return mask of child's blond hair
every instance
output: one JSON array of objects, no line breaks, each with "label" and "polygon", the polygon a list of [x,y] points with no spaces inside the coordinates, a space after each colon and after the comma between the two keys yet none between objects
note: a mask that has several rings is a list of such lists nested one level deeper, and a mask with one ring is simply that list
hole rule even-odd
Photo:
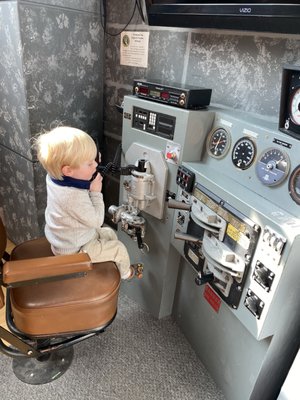
[{"label": "child's blond hair", "polygon": [[35,139],[34,146],[36,149],[38,159],[44,168],[50,176],[56,179],[62,180],[62,168],[65,166],[69,166],[73,168],[79,167],[83,162],[95,159],[97,154],[97,148],[93,139],[85,132],[75,128],[66,126],[61,126],[40,135]]}]

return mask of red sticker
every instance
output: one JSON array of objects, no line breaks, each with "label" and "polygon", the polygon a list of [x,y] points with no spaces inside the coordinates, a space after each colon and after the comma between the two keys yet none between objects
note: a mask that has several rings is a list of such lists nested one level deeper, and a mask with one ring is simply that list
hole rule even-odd
[{"label": "red sticker", "polygon": [[221,299],[209,285],[206,285],[204,291],[204,297],[207,301],[212,307],[216,312],[218,312],[221,305]]}]

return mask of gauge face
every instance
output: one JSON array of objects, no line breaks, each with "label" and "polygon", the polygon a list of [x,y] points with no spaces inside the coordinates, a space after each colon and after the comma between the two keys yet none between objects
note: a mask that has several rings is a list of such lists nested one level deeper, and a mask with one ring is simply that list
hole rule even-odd
[{"label": "gauge face", "polygon": [[293,200],[299,205],[300,205],[300,165],[298,165],[294,170],[291,175],[289,181],[289,192]]},{"label": "gauge face", "polygon": [[209,134],[206,145],[207,145],[207,151],[209,155],[215,158],[220,158],[224,157],[227,153],[229,149],[231,142],[230,134],[223,128],[218,128],[216,129],[215,129]]},{"label": "gauge face", "polygon": [[232,161],[235,166],[240,169],[244,170],[250,167],[255,157],[256,151],[255,145],[253,141],[246,137],[244,137],[239,140],[238,140],[234,146],[232,153]]},{"label": "gauge face", "polygon": [[288,155],[283,151],[279,149],[275,148],[271,148],[264,151],[261,155],[257,163],[256,168],[256,172],[259,179],[264,185],[270,186],[274,186],[280,184],[285,179],[288,174],[290,167],[290,161]]},{"label": "gauge face", "polygon": [[291,94],[290,103],[290,108],[289,113],[290,111],[290,116],[294,124],[300,126],[300,89],[299,87]]},{"label": "gauge face", "polygon": [[294,70],[289,68],[285,69],[284,67],[283,71],[282,84],[280,113],[279,128],[281,130],[285,133],[299,139],[300,135],[300,70],[296,69]]}]

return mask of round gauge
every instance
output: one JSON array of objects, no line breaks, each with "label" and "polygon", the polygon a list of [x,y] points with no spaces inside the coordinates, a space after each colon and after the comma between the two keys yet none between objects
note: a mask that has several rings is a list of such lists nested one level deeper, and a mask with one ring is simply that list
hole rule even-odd
[{"label": "round gauge", "polygon": [[290,102],[290,108],[289,113],[290,111],[290,116],[294,124],[300,126],[300,88],[298,87],[299,88],[295,89],[291,95]]},{"label": "round gauge", "polygon": [[275,148],[269,148],[262,153],[256,165],[256,172],[259,179],[264,185],[270,186],[274,186],[280,184],[286,177],[289,171],[290,167],[290,161],[288,155],[283,151],[279,149]]},{"label": "round gauge", "polygon": [[255,157],[256,151],[255,145],[253,141],[247,137],[242,137],[244,138],[239,139],[234,146],[232,153],[232,161],[235,166],[240,169],[244,170],[250,167]]},{"label": "round gauge", "polygon": [[296,69],[291,69],[288,67],[283,69],[282,84],[280,114],[279,129],[283,131],[284,133],[292,136],[298,139],[300,134],[300,70]]},{"label": "round gauge", "polygon": [[206,145],[207,147],[207,151],[209,155],[215,158],[220,158],[224,157],[227,153],[229,149],[231,142],[230,134],[223,128],[218,128],[211,131],[211,132],[208,137]]},{"label": "round gauge", "polygon": [[298,165],[294,170],[291,175],[289,181],[289,192],[292,198],[296,203],[300,205],[300,165]]}]

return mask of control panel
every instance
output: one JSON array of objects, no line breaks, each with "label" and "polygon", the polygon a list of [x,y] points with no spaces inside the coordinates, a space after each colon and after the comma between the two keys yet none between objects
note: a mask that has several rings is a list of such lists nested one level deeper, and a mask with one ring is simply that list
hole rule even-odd
[{"label": "control panel", "polygon": [[[152,101],[136,96],[124,96],[122,144],[122,166],[130,166],[130,176],[120,176],[120,204],[110,206],[109,211],[114,222],[118,224],[118,236],[125,245],[128,251],[132,263],[141,263],[145,264],[143,279],[137,283],[133,282],[124,289],[127,295],[135,300],[155,316],[160,317],[170,315],[172,310],[180,259],[180,255],[170,243],[174,211],[167,208],[167,198],[174,197],[177,189],[176,180],[177,168],[182,166],[183,161],[196,161],[202,158],[204,144],[208,133],[211,129],[214,117],[214,112],[209,110],[192,110]],[[185,183],[192,187],[192,174]]]},{"label": "control panel", "polygon": [[172,243],[195,272],[194,278],[197,285],[209,285],[226,305],[250,332],[259,340],[272,335],[280,323],[276,315],[279,311],[278,306],[284,299],[293,281],[293,272],[297,267],[296,254],[300,255],[300,251],[297,247],[300,239],[300,221],[298,217],[300,210],[289,189],[289,183],[299,162],[296,150],[298,142],[292,138],[287,138],[270,123],[245,118],[239,119],[238,114],[217,109],[212,130],[207,135],[205,153],[200,162],[184,162],[177,170],[176,182],[178,187],[176,201],[169,206],[176,209],[173,226]]},{"label": "control panel", "polygon": [[113,207],[112,214],[119,227],[118,236],[128,250],[131,262],[144,264],[143,279],[124,286],[124,292],[146,310],[159,318],[172,314],[203,363],[207,365],[228,399],[249,398],[263,365],[275,348],[283,332],[288,329],[286,322],[295,315],[299,288],[300,228],[300,163],[299,159],[300,141],[278,130],[277,122],[234,110],[211,107],[205,110],[183,109],[135,96],[124,97],[122,144],[123,155],[122,166],[130,166],[131,176],[121,177],[120,205]]},{"label": "control panel", "polygon": [[173,139],[176,120],[176,118],[172,116],[161,113],[155,112],[144,108],[138,107],[133,107],[133,127],[149,133],[153,134],[169,139]]},{"label": "control panel", "polygon": [[181,165],[181,166],[178,167],[176,178],[176,183],[183,189],[188,193],[190,193],[192,191],[195,179],[195,174],[188,169]]},{"label": "control panel", "polygon": [[208,106],[210,102],[212,90],[207,88],[203,88],[180,84],[176,84],[169,85],[164,82],[160,81],[151,82],[143,80],[135,80],[133,87],[133,94],[145,99],[188,109],[199,109]]},{"label": "control panel", "polygon": [[221,198],[215,195],[200,184],[196,183],[191,197],[192,203],[190,218],[187,229],[187,233],[201,237],[202,241],[201,247],[197,246],[185,240],[184,251],[185,256],[198,271],[198,276],[196,283],[201,284],[203,279],[207,282],[206,275],[214,276],[210,283],[228,305],[234,308],[238,307],[241,295],[241,290],[244,285],[248,270],[257,242],[260,231],[260,227]]},{"label": "control panel", "polygon": [[271,203],[287,210],[297,218],[299,214],[300,194],[300,167],[298,153],[299,140],[284,134],[278,130],[278,123],[269,120],[248,115],[236,110],[226,110],[217,109],[213,126],[206,139],[206,150],[203,157],[203,164],[219,171],[222,175],[229,176],[233,182],[246,187],[258,196],[266,199]]},{"label": "control panel", "polygon": [[145,271],[142,284],[146,291],[153,286],[153,278],[159,295],[154,302],[152,295],[144,296],[144,292],[133,286],[127,291],[155,315],[168,315],[172,307],[179,263],[176,253],[192,272],[193,278],[189,284],[201,292],[201,287],[209,287],[203,301],[210,298],[233,313],[255,338],[261,340],[273,334],[281,320],[277,318],[280,302],[284,303],[295,272],[298,267],[300,234],[299,205],[298,201],[300,176],[298,140],[279,131],[273,121],[248,115],[234,110],[226,110],[212,107],[208,110],[188,110],[156,103],[133,96],[124,98],[123,147],[125,165],[137,164],[141,166],[131,172],[131,177],[122,179],[120,198],[123,204],[113,207],[112,214],[115,221],[121,221],[120,237],[129,250],[131,260],[140,262],[142,257],[147,265],[151,265],[153,269],[149,275]]}]

